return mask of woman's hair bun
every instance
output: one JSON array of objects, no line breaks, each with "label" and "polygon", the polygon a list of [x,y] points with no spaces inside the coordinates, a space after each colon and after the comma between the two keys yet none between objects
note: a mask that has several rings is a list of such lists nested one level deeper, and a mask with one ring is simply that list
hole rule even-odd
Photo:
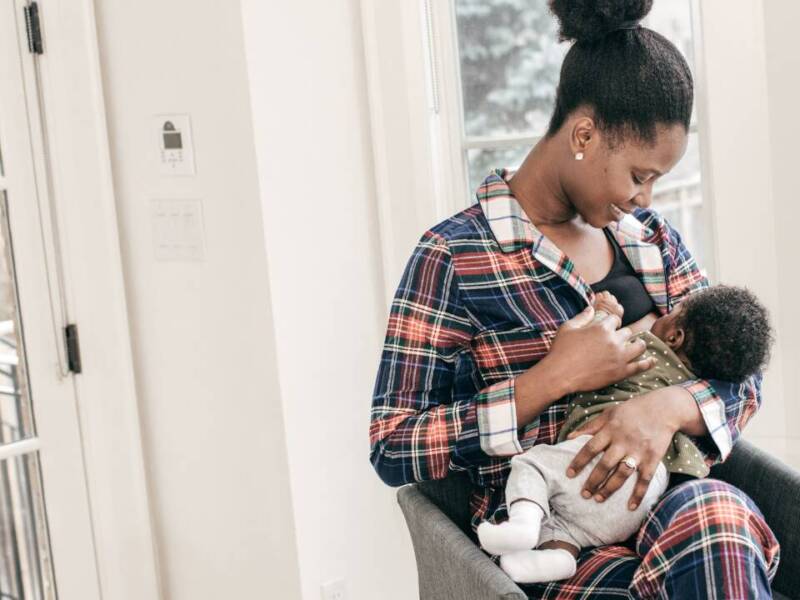
[{"label": "woman's hair bun", "polygon": [[578,42],[589,42],[598,40],[623,25],[628,25],[642,20],[650,11],[654,0],[549,0],[550,9],[560,22],[559,39],[563,41],[574,40]]}]

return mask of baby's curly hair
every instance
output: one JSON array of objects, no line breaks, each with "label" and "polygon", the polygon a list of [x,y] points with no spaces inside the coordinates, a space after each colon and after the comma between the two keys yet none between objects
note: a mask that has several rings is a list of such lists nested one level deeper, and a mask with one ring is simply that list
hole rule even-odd
[{"label": "baby's curly hair", "polygon": [[686,297],[682,302],[682,308],[675,325],[683,328],[686,336],[683,349],[691,364],[692,370],[698,377],[705,379],[717,379],[734,383],[739,383],[767,366],[774,339],[768,312],[753,293],[742,287],[723,285],[715,285]]}]

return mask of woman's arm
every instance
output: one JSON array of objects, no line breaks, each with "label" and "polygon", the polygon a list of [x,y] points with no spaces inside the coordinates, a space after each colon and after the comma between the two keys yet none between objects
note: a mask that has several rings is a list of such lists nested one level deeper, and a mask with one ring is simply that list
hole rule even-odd
[{"label": "woman's arm", "polygon": [[673,419],[674,425],[674,431],[680,431],[690,436],[704,436],[708,434],[707,426],[695,399],[687,389],[683,387],[675,385],[664,388],[666,395],[666,401],[670,406],[665,409],[665,413]]},{"label": "woman's arm", "polygon": [[[762,374],[758,373],[739,384],[711,379],[706,380],[700,379],[686,382],[682,385],[693,397],[704,421],[708,433],[693,439],[705,455],[708,466],[720,463],[726,459],[744,427],[761,406],[762,398],[761,392]],[[696,435],[686,432],[690,436]]]},{"label": "woman's arm", "polygon": [[516,414],[517,423],[522,427],[535,419],[548,407],[554,402],[570,393],[566,385],[567,378],[558,372],[557,368],[546,356],[529,369],[515,378]]},{"label": "woman's arm", "polygon": [[[523,451],[516,430],[529,422],[535,423],[526,435],[536,436],[539,413],[560,397],[558,389],[541,369],[533,376],[526,376],[517,386],[518,378],[511,378],[487,387],[470,397],[453,397],[456,364],[461,354],[468,351],[473,332],[471,322],[459,296],[458,282],[449,248],[445,239],[434,233],[428,232],[422,236],[407,265],[391,306],[386,335],[373,395],[370,430],[371,461],[379,476],[389,485],[444,478],[450,469],[485,463],[496,457],[513,455]],[[524,412],[517,415],[518,395],[522,395]]]}]

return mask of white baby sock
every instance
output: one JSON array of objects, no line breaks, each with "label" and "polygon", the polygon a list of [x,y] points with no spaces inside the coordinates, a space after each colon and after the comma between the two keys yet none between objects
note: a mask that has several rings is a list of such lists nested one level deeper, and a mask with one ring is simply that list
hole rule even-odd
[{"label": "white baby sock", "polygon": [[577,560],[568,550],[557,548],[556,549],[522,550],[500,556],[500,565],[503,571],[507,573],[512,580],[519,583],[530,583],[554,581],[569,578],[575,574],[577,566]]},{"label": "white baby sock", "polygon": [[491,554],[498,555],[518,550],[528,550],[536,546],[539,538],[541,522],[544,516],[544,511],[537,503],[526,500],[520,500],[513,503],[509,509],[509,520],[496,525],[486,521],[480,524],[477,529],[477,534],[482,547]]}]

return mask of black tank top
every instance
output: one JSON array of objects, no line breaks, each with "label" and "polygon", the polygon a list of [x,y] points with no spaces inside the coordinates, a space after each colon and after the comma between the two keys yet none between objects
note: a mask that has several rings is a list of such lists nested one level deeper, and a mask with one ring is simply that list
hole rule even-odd
[{"label": "black tank top", "polygon": [[596,283],[590,284],[590,288],[596,293],[603,291],[607,291],[614,295],[618,301],[623,307],[624,311],[622,326],[626,326],[640,319],[656,308],[653,301],[613,235],[604,227],[604,232],[611,243],[614,250],[614,261],[610,271],[605,277]]}]

